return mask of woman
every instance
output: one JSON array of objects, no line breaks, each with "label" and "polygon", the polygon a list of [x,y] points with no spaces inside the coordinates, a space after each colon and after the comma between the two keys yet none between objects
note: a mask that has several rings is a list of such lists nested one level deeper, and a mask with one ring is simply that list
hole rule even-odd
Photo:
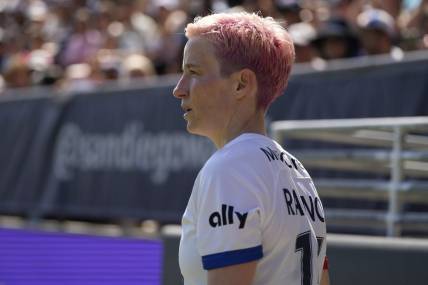
[{"label": "woman", "polygon": [[287,32],[271,18],[263,18],[255,14],[242,13],[216,14],[197,19],[186,27],[187,43],[184,50],[183,73],[173,93],[180,100],[189,133],[208,137],[218,149],[203,167],[197,178],[182,221],[182,236],[180,244],[179,261],[185,284],[234,285],[258,284],[263,285],[294,284],[312,285],[320,283],[326,251],[326,229],[323,209],[312,180],[302,165],[277,143],[266,136],[264,116],[271,102],[282,93],[286,86],[294,57],[293,44]]}]

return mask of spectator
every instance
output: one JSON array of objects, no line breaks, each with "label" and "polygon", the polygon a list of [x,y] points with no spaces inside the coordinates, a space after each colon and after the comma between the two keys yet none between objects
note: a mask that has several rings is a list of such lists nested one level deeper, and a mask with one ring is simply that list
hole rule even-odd
[{"label": "spectator", "polygon": [[394,47],[393,42],[397,36],[395,24],[393,17],[383,10],[370,8],[361,13],[357,18],[357,22],[360,30],[360,37],[363,48],[368,55],[373,55],[390,53],[394,48],[398,50],[398,47]]},{"label": "spectator", "polygon": [[385,11],[390,15],[391,15],[394,20],[398,18],[402,6],[404,1],[402,0],[387,0],[389,1],[381,0],[372,0],[371,3],[375,8],[380,9]]},{"label": "spectator", "polygon": [[70,65],[66,68],[64,81],[62,83],[61,87],[61,91],[68,93],[71,92],[85,92],[93,90],[99,83],[99,78],[92,68],[88,63],[81,63],[75,64]]},{"label": "spectator", "polygon": [[160,0],[155,2],[156,19],[160,27],[160,45],[156,53],[154,60],[156,70],[158,74],[177,73],[181,70],[181,64],[180,59],[182,48],[184,45],[185,40],[182,32],[184,25],[188,22],[187,15],[185,12],[179,9],[179,0]]},{"label": "spectator", "polygon": [[118,5],[116,8],[117,19],[112,23],[110,24],[109,28],[115,28],[117,34],[119,42],[119,47],[122,51],[130,53],[139,52],[137,53],[142,53],[146,52],[145,47],[147,39],[144,39],[141,33],[136,29],[132,22],[133,7],[130,5]]},{"label": "spectator", "polygon": [[413,41],[415,41],[414,48],[424,49],[428,49],[428,0],[420,0],[420,4],[411,14],[409,18],[403,25],[405,30],[405,36],[408,38],[412,38]]},{"label": "spectator", "polygon": [[331,17],[335,17],[344,19],[350,26],[355,27],[356,23],[357,16],[362,12],[364,6],[369,1],[363,0],[329,0],[330,6],[330,11]]},{"label": "spectator", "polygon": [[349,25],[344,19],[338,18],[332,18],[322,23],[313,42],[318,52],[320,57],[326,60],[346,58],[354,57],[359,54],[359,43],[358,39],[354,33],[351,29]]},{"label": "spectator", "polygon": [[130,79],[142,78],[144,77],[151,76],[155,75],[155,71],[152,63],[149,58],[146,57],[140,54],[134,54],[130,55],[124,60],[123,67],[125,75],[125,78]]},{"label": "spectator", "polygon": [[302,8],[298,1],[296,0],[275,0],[275,6],[277,10],[280,17],[286,20],[287,25],[291,26],[289,25],[295,24],[301,22],[300,13]]},{"label": "spectator", "polygon": [[314,47],[311,43],[315,38],[316,34],[315,28],[309,23],[301,22],[302,23],[297,23],[290,25],[288,29],[289,33],[293,40],[295,48],[295,62],[298,63],[311,62],[316,56],[316,51]]},{"label": "spectator", "polygon": [[[136,3],[133,13],[131,17],[131,22],[135,30],[138,31],[142,38],[144,53],[151,58],[153,58],[156,52],[161,46],[160,37],[160,28],[155,19],[147,14],[147,5],[143,5],[141,1]],[[142,2],[147,2],[146,0]]]},{"label": "spectator", "polygon": [[18,88],[27,87],[31,86],[31,71],[28,65],[27,58],[20,54],[14,54],[8,61],[4,75],[5,86],[8,88]]},{"label": "spectator", "polygon": [[73,25],[73,29],[71,34],[68,40],[65,44],[64,48],[64,52],[62,56],[62,63],[65,65],[87,62],[90,58],[94,56],[96,52],[101,46],[103,40],[100,32],[94,29],[90,25],[90,20],[91,22],[89,11],[86,9],[80,9],[76,14]]},{"label": "spectator", "polygon": [[120,78],[121,58],[117,53],[104,53],[100,52],[97,56],[96,61],[92,62],[91,66],[92,70],[92,77],[98,79],[95,81],[101,82],[105,81],[116,80]]}]

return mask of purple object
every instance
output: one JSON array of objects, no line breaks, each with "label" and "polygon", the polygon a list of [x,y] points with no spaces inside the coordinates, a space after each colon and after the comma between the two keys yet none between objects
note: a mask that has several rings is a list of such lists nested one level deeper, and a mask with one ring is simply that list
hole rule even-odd
[{"label": "purple object", "polygon": [[12,229],[0,229],[0,285],[51,285],[55,284],[68,285],[99,285],[161,285],[163,248],[160,240],[137,239],[95,236]]}]

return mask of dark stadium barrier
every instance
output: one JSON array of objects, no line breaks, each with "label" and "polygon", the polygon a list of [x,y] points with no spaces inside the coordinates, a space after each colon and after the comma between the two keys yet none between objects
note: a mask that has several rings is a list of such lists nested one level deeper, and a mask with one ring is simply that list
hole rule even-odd
[{"label": "dark stadium barrier", "polygon": [[[200,168],[215,148],[207,139],[187,134],[179,102],[171,95],[176,77],[172,81],[161,78],[157,83],[138,86],[107,86],[92,93],[66,95],[37,93],[25,98],[25,94],[4,96],[0,100],[0,214],[25,216],[36,221],[45,217],[60,219],[79,219],[101,221],[118,221],[124,219],[154,219],[164,223],[178,223],[185,207],[195,178]],[[416,116],[428,115],[428,53],[408,54],[401,62],[369,58],[348,62],[346,69],[334,62],[330,63],[324,71],[304,71],[305,66],[296,66],[287,91],[272,107],[268,115],[268,120],[346,118],[369,117]]]},{"label": "dark stadium barrier", "polygon": [[[183,283],[178,264],[178,256],[179,234],[165,234],[160,237],[149,239],[122,237],[112,237],[51,232],[37,230],[0,228],[0,284],[26,285],[71,283],[83,285],[88,284],[110,284],[133,285],[139,284],[178,285]],[[428,258],[428,240],[336,235],[330,234],[328,238],[328,250],[331,285],[380,285],[425,284],[428,277],[426,262]]]},{"label": "dark stadium barrier", "polygon": [[[410,239],[387,238],[360,236],[328,235],[328,245],[327,252],[329,259],[330,275],[331,285],[381,285],[426,284],[428,277],[428,272],[426,264],[428,257],[428,240]],[[165,239],[165,259],[169,261],[165,263],[164,273],[168,275],[164,280],[164,285],[172,285],[181,284],[182,278],[179,271],[177,255],[179,242],[179,237],[170,236]]]},{"label": "dark stadium barrier", "polygon": [[331,285],[339,285],[343,284],[350,285],[377,285],[381,284],[390,285],[417,284],[426,284],[428,279],[428,272],[426,262],[428,258],[428,240],[373,237],[330,235],[328,238],[328,248],[327,253],[329,257],[330,269]]}]

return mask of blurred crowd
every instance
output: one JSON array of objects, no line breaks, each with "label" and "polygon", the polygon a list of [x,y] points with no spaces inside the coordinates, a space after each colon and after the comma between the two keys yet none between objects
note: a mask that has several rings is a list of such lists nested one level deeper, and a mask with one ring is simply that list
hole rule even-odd
[{"label": "blurred crowd", "polygon": [[293,37],[296,49],[296,62],[303,63],[378,54],[388,54],[399,59],[408,50],[428,49],[428,0],[235,0],[0,0],[0,92],[12,88],[48,85],[63,91],[86,91],[112,80],[128,81],[132,79],[180,72],[181,66],[182,49],[186,41],[183,31],[185,25],[199,15],[223,11],[257,11],[264,16],[270,16],[281,21]]}]

